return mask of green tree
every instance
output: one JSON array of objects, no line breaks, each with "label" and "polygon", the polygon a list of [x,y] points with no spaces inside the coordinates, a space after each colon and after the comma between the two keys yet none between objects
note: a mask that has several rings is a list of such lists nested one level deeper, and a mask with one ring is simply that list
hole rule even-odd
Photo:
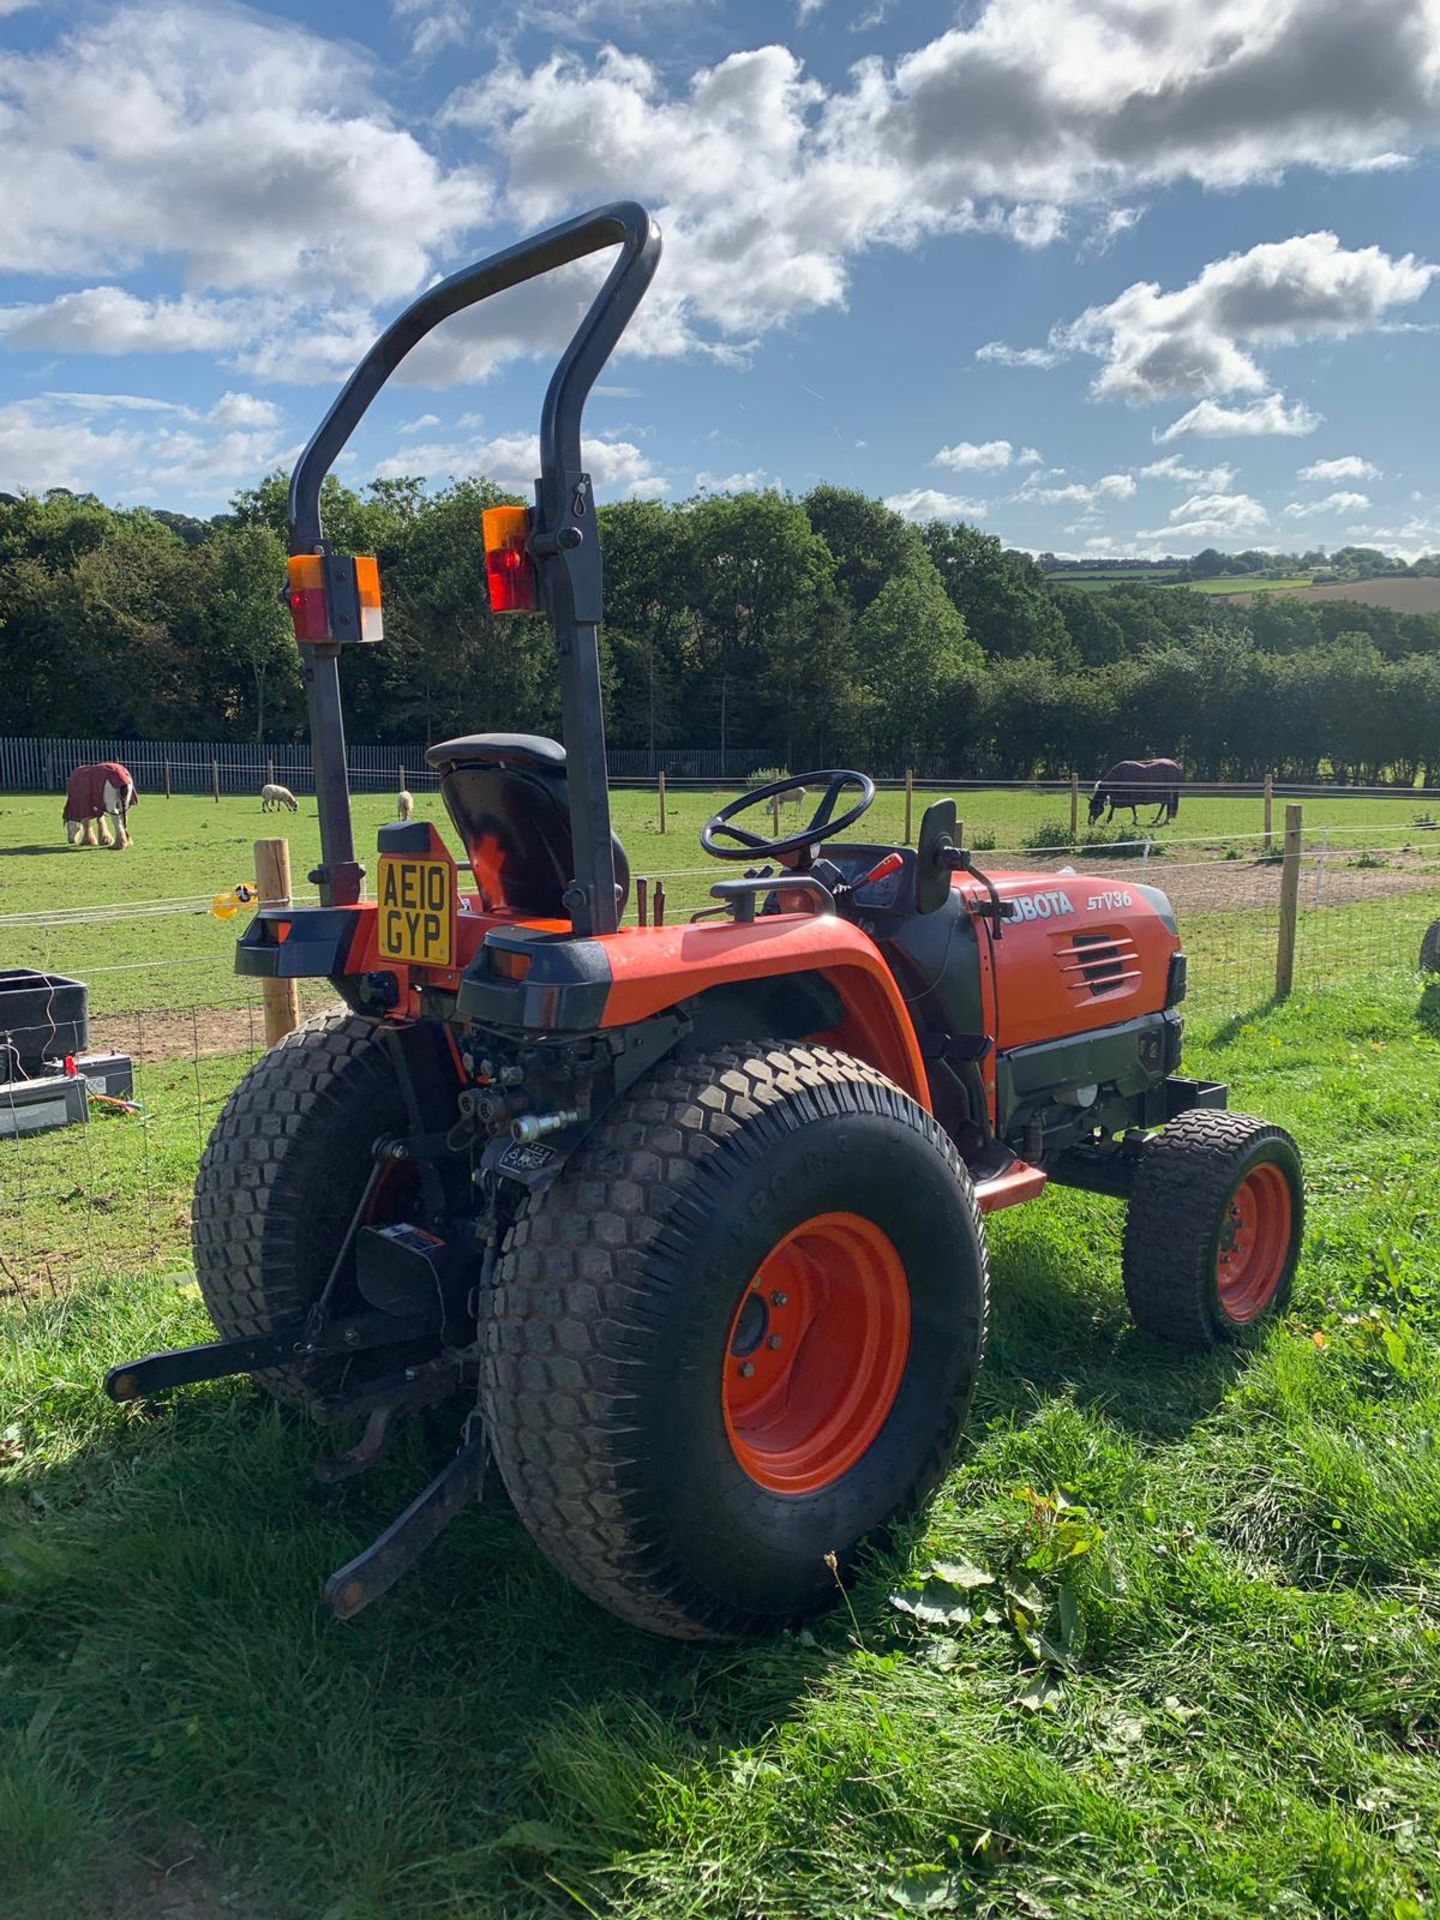
[{"label": "green tree", "polygon": [[1074,644],[1037,564],[1024,555],[1004,548],[999,540],[965,525],[934,521],[922,530],[923,543],[938,571],[948,597],[964,618],[968,631],[991,660],[1036,655],[1067,665],[1076,659]]}]

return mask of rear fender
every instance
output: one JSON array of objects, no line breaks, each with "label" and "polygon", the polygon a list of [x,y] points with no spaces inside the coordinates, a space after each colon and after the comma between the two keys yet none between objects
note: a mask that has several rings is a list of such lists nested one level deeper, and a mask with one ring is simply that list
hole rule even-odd
[{"label": "rear fender", "polygon": [[913,1023],[892,975],[871,939],[858,928],[831,915],[788,914],[762,917],[749,925],[715,922],[646,929],[625,929],[601,941],[612,977],[601,1021],[606,1028],[632,1025],[684,1004],[708,1039],[780,1034],[787,1039],[812,1036],[865,1061],[893,1080],[929,1111],[929,1087]]}]

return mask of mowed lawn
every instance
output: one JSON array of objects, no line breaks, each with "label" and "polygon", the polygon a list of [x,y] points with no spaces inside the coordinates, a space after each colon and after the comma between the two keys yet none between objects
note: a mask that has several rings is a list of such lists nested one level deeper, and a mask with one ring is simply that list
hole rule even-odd
[{"label": "mowed lawn", "polygon": [[[1186,1066],[1231,1081],[1234,1103],[1290,1126],[1306,1151],[1311,1200],[1306,1254],[1291,1314],[1253,1347],[1193,1360],[1132,1333],[1117,1278],[1121,1210],[1095,1197],[1059,1192],[991,1222],[995,1328],[968,1439],[928,1516],[876,1555],[850,1598],[806,1632],[743,1648],[696,1649],[651,1641],[598,1613],[539,1558],[495,1485],[396,1592],[348,1627],[320,1611],[319,1583],[398,1511],[454,1444],[453,1417],[410,1430],[380,1470],[342,1489],[321,1488],[310,1471],[327,1438],[242,1382],[192,1389],[149,1407],[113,1408],[98,1387],[113,1361],[208,1334],[183,1262],[187,1197],[202,1134],[244,1058],[166,1061],[146,1070],[147,1130],[118,1117],[0,1153],[0,1258],[47,1247],[54,1283],[0,1313],[0,1915],[5,1920],[469,1920],[588,1913],[624,1920],[839,1920],[903,1914],[1423,1920],[1440,1892],[1440,1329],[1433,1255],[1440,1198],[1440,990],[1391,967],[1271,1008],[1246,1002],[1192,1016]],[[161,854],[162,800],[141,813],[132,854],[32,857],[159,897],[224,884],[263,822],[234,803],[171,802],[193,844]],[[687,837],[644,842],[690,866],[696,798],[685,796]],[[197,918],[219,968],[233,930]],[[912,1608],[938,1561],[927,1618]],[[283,822],[299,846],[314,820]]]},{"label": "mowed lawn", "polygon": [[[6,795],[0,801],[0,965],[47,968],[84,977],[97,1013],[244,1006],[255,990],[232,974],[233,942],[245,919],[222,922],[209,910],[212,899],[253,878],[253,842],[264,834],[289,838],[297,895],[314,898],[306,877],[320,857],[315,801],[304,797],[296,814],[263,815],[258,799],[144,796],[133,814],[134,844],[124,852],[64,846],[58,797]],[[732,871],[701,853],[697,834],[706,817],[735,794],[681,790],[668,794],[664,835],[655,793],[626,788],[613,794],[613,814],[635,876],[663,880],[671,915],[707,905],[712,881]],[[1018,850],[1026,835],[1042,825],[1069,830],[1069,794],[990,789],[957,792],[960,816],[971,845]],[[1388,845],[1404,835],[1435,804],[1403,796],[1349,798],[1339,793],[1304,802],[1307,832],[1329,828],[1336,847],[1362,846],[1377,834]],[[1260,798],[1227,799],[1190,795],[1183,798],[1179,821],[1153,833],[1156,847],[1174,846],[1180,858],[1195,858],[1197,838],[1218,851],[1222,836],[1260,834]],[[904,794],[883,791],[854,834],[878,842],[900,841],[904,833]],[[374,832],[394,813],[391,797],[372,793],[355,797],[357,844],[373,868]],[[457,854],[438,791],[417,794],[418,814],[443,825]],[[923,808],[937,792],[915,795],[911,831],[917,834]],[[75,921],[86,908],[116,916]],[[787,808],[781,825],[789,831],[798,821]],[[15,915],[33,917],[28,925],[6,921]],[[1275,825],[1283,825],[1283,806],[1276,804]]]}]

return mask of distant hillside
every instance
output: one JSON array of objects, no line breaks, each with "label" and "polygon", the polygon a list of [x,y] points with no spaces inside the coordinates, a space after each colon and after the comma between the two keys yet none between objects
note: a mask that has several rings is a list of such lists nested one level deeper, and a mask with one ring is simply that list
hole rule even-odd
[{"label": "distant hillside", "polygon": [[[1303,601],[1353,601],[1406,613],[1432,613],[1440,611],[1440,577],[1380,578],[1343,581],[1311,586],[1279,589],[1295,599]],[[1234,592],[1227,596],[1233,605],[1252,604],[1258,592]]]}]

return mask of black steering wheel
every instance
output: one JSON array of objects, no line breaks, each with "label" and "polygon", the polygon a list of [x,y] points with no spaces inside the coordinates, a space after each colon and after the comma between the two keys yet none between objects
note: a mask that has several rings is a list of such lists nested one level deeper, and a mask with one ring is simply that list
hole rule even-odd
[{"label": "black steering wheel", "polygon": [[[699,834],[704,851],[725,860],[746,860],[755,856],[778,857],[812,847],[824,837],[838,835],[859,820],[874,801],[876,789],[872,778],[858,771],[829,769],[789,776],[743,794],[709,819]],[[821,801],[804,830],[786,837],[766,838],[732,823],[741,814],[793,790],[824,787]],[[860,789],[860,798],[839,817],[832,817],[841,793],[851,787]],[[717,845],[717,836],[723,833],[738,844],[731,846]]]}]

